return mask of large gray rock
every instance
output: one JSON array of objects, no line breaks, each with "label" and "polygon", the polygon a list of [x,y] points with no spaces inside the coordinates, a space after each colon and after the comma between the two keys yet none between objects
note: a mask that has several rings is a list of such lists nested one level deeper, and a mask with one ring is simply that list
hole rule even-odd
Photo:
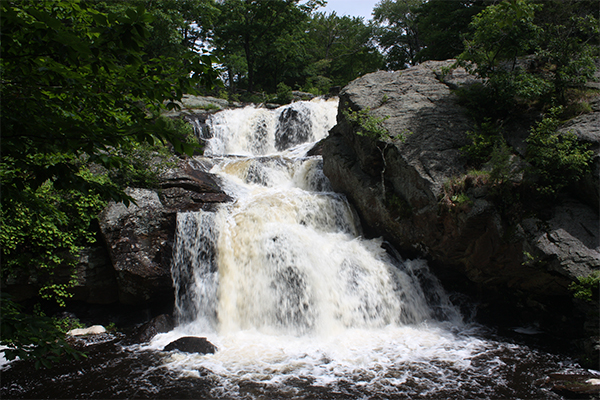
[{"label": "large gray rock", "polygon": [[[467,291],[479,298],[483,308],[488,307],[490,313],[510,307],[509,323],[534,322],[556,333],[580,334],[586,318],[584,309],[578,309],[568,288],[577,276],[586,276],[600,267],[598,212],[586,199],[572,199],[547,209],[537,217],[519,221],[500,213],[484,187],[474,178],[465,181],[465,192],[469,201],[462,204],[448,199],[445,189],[453,177],[465,176],[465,161],[458,150],[467,143],[465,132],[473,127],[451,89],[474,81],[460,68],[443,75],[442,69],[453,64],[450,60],[439,62],[430,61],[404,71],[368,74],[352,82],[341,91],[337,125],[331,131],[323,146],[324,170],[335,190],[345,193],[356,208],[368,234],[385,238],[409,256],[419,256],[429,258],[437,273],[453,288]],[[383,123],[392,138],[374,139],[356,134],[357,128],[347,121],[343,111],[369,109],[373,116],[386,119]],[[572,120],[565,128],[576,132],[579,137],[593,143],[597,135],[596,113]],[[590,186],[598,190],[597,175]],[[407,140],[403,143],[396,138],[407,134]]]},{"label": "large gray rock", "polygon": [[162,190],[158,191],[148,189],[130,188],[125,192],[136,201],[127,206],[122,203],[111,202],[99,216],[99,221],[102,234],[106,242],[116,277],[119,302],[126,304],[140,304],[156,301],[173,300],[173,285],[170,271],[172,250],[176,226],[176,215],[178,211],[191,211],[212,207],[217,203],[231,200],[219,187],[212,175],[206,172],[207,164],[193,159],[188,159],[180,162],[178,168],[166,172],[161,178]]},{"label": "large gray rock", "polygon": [[[346,193],[356,207],[367,228],[378,234],[382,234],[406,251],[432,252],[431,248],[443,240],[441,226],[443,222],[437,216],[438,204],[445,181],[464,172],[464,164],[459,149],[467,143],[465,134],[471,125],[457,99],[447,86],[438,79],[439,70],[444,66],[449,66],[452,62],[427,62],[418,67],[396,72],[379,72],[366,75],[350,83],[340,94],[338,121],[325,143],[323,151],[325,174],[330,178],[335,190]],[[387,118],[383,124],[393,138],[408,134],[405,143],[398,140],[376,140],[355,134],[351,125],[345,120],[342,111],[346,109],[359,110],[368,108],[375,117]],[[471,217],[478,218],[485,213],[485,208]]]}]

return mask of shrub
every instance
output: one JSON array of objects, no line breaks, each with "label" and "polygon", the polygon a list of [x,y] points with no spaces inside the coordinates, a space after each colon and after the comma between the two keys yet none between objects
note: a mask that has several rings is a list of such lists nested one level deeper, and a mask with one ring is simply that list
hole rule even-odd
[{"label": "shrub", "polygon": [[469,157],[469,163],[479,166],[489,160],[496,143],[501,137],[497,127],[488,118],[485,121],[477,125],[475,130],[466,132],[466,134],[471,143],[462,147],[461,152]]},{"label": "shrub", "polygon": [[292,91],[291,87],[287,86],[285,83],[281,82],[277,85],[277,98],[276,96],[275,102],[282,105],[291,103],[291,102],[293,98]]},{"label": "shrub", "polygon": [[545,196],[555,196],[564,188],[580,180],[582,176],[590,173],[593,151],[589,149],[589,144],[578,141],[577,137],[573,132],[561,133],[557,132],[560,122],[557,117],[562,111],[562,107],[555,107],[535,126],[531,130],[530,135],[526,140],[527,144],[526,157],[533,167],[532,173],[537,176],[537,180],[534,184],[537,191]]},{"label": "shrub", "polygon": [[573,293],[575,298],[590,302],[594,299],[594,295],[597,299],[600,282],[600,271],[594,271],[589,276],[585,277],[577,277],[577,280],[570,284],[569,288]]}]

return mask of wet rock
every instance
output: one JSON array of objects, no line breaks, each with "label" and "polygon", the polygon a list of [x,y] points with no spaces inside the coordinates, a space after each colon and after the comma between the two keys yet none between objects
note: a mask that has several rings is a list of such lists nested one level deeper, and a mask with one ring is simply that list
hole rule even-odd
[{"label": "wet rock", "polygon": [[206,159],[200,158],[195,159],[187,159],[180,162],[177,168],[166,171],[160,178],[161,182],[160,185],[162,189],[160,195],[161,201],[166,208],[170,208],[179,211],[196,211],[200,209],[208,209],[212,204],[231,201],[231,199],[220,187],[214,176],[207,172],[212,166],[211,162]]},{"label": "wet rock", "polygon": [[82,301],[91,304],[110,304],[118,301],[118,291],[115,271],[113,267],[105,244],[101,240],[95,245],[89,246],[81,251],[76,270],[76,276],[77,284],[70,290],[73,294],[72,300]]},{"label": "wet rock", "polygon": [[280,151],[290,148],[296,145],[310,141],[310,138],[312,134],[312,128],[310,120],[308,116],[307,110],[301,108],[291,107],[287,107],[280,114],[275,135],[275,146],[279,152]]},{"label": "wet rock", "polygon": [[205,338],[201,337],[183,337],[172,342],[165,346],[164,351],[168,351],[177,350],[184,352],[190,353],[211,354],[216,352],[217,348]]},{"label": "wet rock", "polygon": [[175,325],[173,319],[170,315],[166,314],[161,314],[150,321],[144,324],[139,330],[136,336],[138,343],[143,343],[148,342],[155,336],[160,333],[165,333],[171,331]]},{"label": "wet rock", "polygon": [[184,94],[180,102],[176,102],[180,108],[179,110],[175,109],[169,111],[164,114],[166,117],[175,118],[193,114],[201,110],[220,110],[229,107],[230,105],[229,101],[222,99],[209,96],[199,96]]},{"label": "wet rock", "polygon": [[589,399],[600,394],[600,380],[597,375],[565,374],[555,373],[557,374],[550,374],[545,383],[546,385],[550,386],[551,390],[569,399]]},{"label": "wet rock", "polygon": [[100,227],[109,251],[113,266],[115,270],[120,302],[126,304],[140,304],[154,300],[172,298],[173,294],[172,282],[170,272],[170,262],[176,222],[176,214],[173,210],[164,208],[156,191],[146,189],[130,189],[126,191],[136,202],[126,206],[122,203],[111,202],[99,217]]}]

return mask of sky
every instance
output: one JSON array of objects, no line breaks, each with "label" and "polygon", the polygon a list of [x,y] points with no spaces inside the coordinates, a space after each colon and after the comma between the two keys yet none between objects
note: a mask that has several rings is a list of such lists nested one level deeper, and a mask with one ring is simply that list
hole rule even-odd
[{"label": "sky", "polygon": [[323,8],[319,8],[317,12],[324,12],[328,14],[335,11],[338,16],[348,15],[351,16],[364,17],[364,21],[366,22],[372,18],[371,14],[374,7],[381,0],[327,0],[327,5]]}]

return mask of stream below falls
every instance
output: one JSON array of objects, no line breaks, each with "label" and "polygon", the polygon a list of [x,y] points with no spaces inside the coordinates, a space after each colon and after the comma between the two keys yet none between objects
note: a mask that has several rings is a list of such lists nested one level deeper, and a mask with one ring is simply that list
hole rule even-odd
[{"label": "stream below falls", "polygon": [[[509,339],[468,320],[430,272],[425,261],[405,259],[380,239],[364,239],[356,213],[343,195],[334,192],[322,171],[322,157],[306,155],[316,142],[324,138],[336,122],[337,100],[298,102],[274,110],[252,107],[221,111],[206,121],[211,129],[204,155],[196,160],[217,176],[224,190],[235,200],[214,210],[179,213],[172,271],[176,294],[175,317],[179,324],[171,332],[159,334],[148,344],[126,345],[121,334],[108,334],[87,343],[88,359],[68,362],[50,370],[31,371],[31,365],[21,361],[3,366],[1,398],[166,398],[237,399],[563,399],[549,388],[546,378],[552,373],[590,373],[563,355],[536,347],[516,333]],[[205,336],[219,351],[205,355],[162,351],[167,344],[183,336]]]}]

